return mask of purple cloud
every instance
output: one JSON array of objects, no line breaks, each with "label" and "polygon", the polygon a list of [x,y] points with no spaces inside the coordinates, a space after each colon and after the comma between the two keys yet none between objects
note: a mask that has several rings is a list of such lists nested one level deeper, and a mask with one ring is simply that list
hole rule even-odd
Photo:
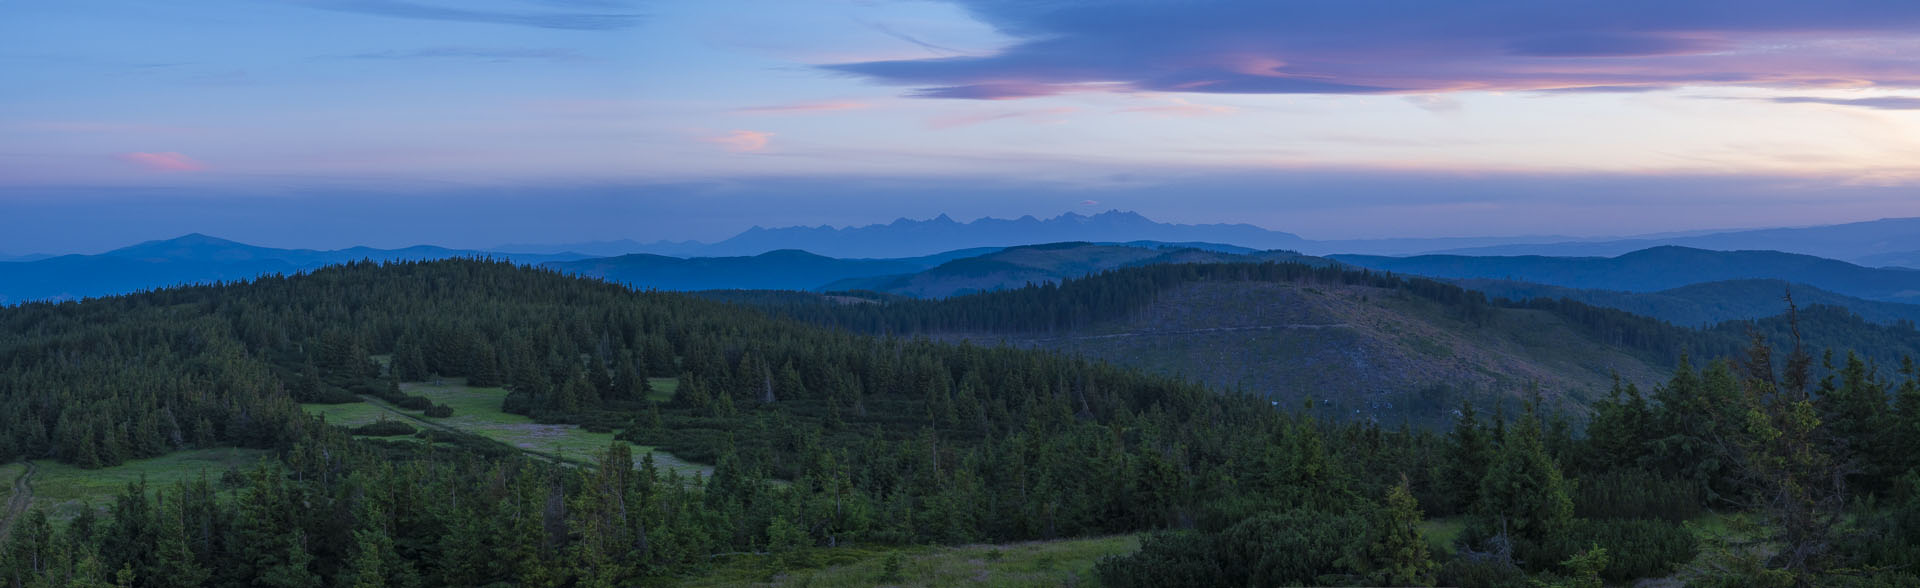
[{"label": "purple cloud", "polygon": [[934,98],[1004,99],[1089,91],[1156,91],[1275,94],[1429,93],[1466,90],[1548,91],[1616,91],[1696,85],[1787,87],[1920,87],[1920,69],[1909,55],[1920,46],[1920,3],[1904,0],[1693,0],[1677,2],[1654,0],[1464,0],[1450,3],[1427,0],[1052,0],[950,0],[1017,42],[994,54],[844,63],[825,67],[889,84],[913,86],[912,96]]}]

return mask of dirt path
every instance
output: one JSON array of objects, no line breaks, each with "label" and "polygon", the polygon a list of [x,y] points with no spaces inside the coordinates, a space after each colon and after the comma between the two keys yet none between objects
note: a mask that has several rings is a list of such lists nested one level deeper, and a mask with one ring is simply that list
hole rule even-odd
[{"label": "dirt path", "polygon": [[1133,332],[1103,335],[1089,335],[1030,339],[1026,341],[1037,343],[1042,342],[1069,341],[1160,336],[1172,336],[1211,333],[1276,330],[1302,330],[1340,328],[1351,328],[1349,323],[1332,323],[1330,324],[1289,324],[1237,327],[1221,327],[1201,329],[1160,331]]},{"label": "dirt path", "polygon": [[33,491],[30,479],[35,472],[35,465],[31,462],[26,462],[26,469],[14,482],[13,492],[6,506],[6,511],[4,519],[0,519],[0,543],[4,543],[9,536],[15,522],[25,513],[33,498]]}]

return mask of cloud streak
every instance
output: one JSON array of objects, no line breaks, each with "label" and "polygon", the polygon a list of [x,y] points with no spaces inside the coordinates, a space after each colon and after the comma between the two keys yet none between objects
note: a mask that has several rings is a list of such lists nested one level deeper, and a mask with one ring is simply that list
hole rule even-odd
[{"label": "cloud streak", "polygon": [[746,153],[762,151],[767,148],[774,133],[769,132],[746,130],[735,130],[723,135],[701,139],[705,142],[719,145],[729,151],[737,153]]},{"label": "cloud streak", "polygon": [[348,59],[384,60],[457,59],[479,60],[499,62],[525,60],[550,61],[554,62],[583,61],[586,57],[574,50],[553,48],[495,48],[473,47],[435,47],[405,51],[392,50],[346,55],[341,57]]},{"label": "cloud streak", "polygon": [[1428,0],[1351,0],[1333,3],[1298,0],[1054,0],[950,0],[1017,42],[994,54],[842,63],[824,67],[887,84],[911,86],[911,96],[931,98],[1009,99],[1085,91],[1305,94],[1434,93],[1469,90],[1534,91],[1570,90],[1617,91],[1703,85],[1774,87],[1920,87],[1920,69],[1909,56],[1920,47],[1920,4],[1905,0],[1845,0],[1823,4],[1792,0],[1606,0],[1433,2]]},{"label": "cloud streak", "polygon": [[176,172],[195,172],[207,170],[205,165],[183,154],[175,152],[132,152],[115,155],[117,159],[150,171],[175,173]]},{"label": "cloud streak", "polygon": [[1050,124],[1064,121],[1064,116],[1077,112],[1078,108],[1070,107],[959,114],[936,117],[928,121],[928,127],[937,130],[943,130],[976,125],[989,122],[1004,120],[1026,120],[1041,124]]},{"label": "cloud streak", "polygon": [[1239,110],[1231,106],[1204,104],[1197,103],[1181,98],[1170,98],[1169,104],[1123,108],[1120,112],[1142,113],[1178,117],[1197,117],[1234,114]]},{"label": "cloud streak", "polygon": [[1769,100],[1776,103],[1799,104],[1817,104],[1859,107],[1886,110],[1920,110],[1920,98],[1912,97],[1880,97],[1851,99],[1837,98],[1802,97],[1777,97]]},{"label": "cloud streak", "polygon": [[820,102],[806,102],[739,108],[735,112],[758,114],[783,114],[812,113],[871,109],[872,104],[856,101],[822,101]]},{"label": "cloud streak", "polygon": [[[644,15],[627,13],[593,13],[544,11],[499,11],[449,7],[403,0],[309,0],[303,4],[317,9],[395,18],[452,22],[481,23],[549,29],[591,31],[606,31],[628,29],[641,24]],[[548,6],[577,6],[590,8],[606,8],[605,3],[597,2],[584,3],[536,2]]]}]

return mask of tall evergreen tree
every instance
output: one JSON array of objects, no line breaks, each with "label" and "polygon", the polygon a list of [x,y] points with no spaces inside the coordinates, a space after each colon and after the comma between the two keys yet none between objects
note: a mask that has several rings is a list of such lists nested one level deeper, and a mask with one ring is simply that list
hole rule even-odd
[{"label": "tall evergreen tree", "polygon": [[1466,400],[1462,405],[1453,426],[1446,436],[1445,463],[1441,476],[1441,491],[1448,501],[1451,512],[1474,512],[1481,496],[1481,480],[1485,479],[1497,449],[1481,424],[1472,403]]},{"label": "tall evergreen tree", "polygon": [[1544,447],[1539,419],[1531,407],[1508,431],[1505,440],[1481,485],[1479,512],[1489,532],[1507,534],[1515,540],[1542,544],[1554,538],[1573,522],[1572,503],[1567,491],[1567,484],[1558,467],[1548,455]]}]

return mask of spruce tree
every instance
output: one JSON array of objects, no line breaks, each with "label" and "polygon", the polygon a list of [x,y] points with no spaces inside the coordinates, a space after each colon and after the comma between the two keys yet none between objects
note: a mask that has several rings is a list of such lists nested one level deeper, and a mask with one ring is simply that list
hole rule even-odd
[{"label": "spruce tree", "polygon": [[1445,448],[1445,459],[1441,479],[1441,491],[1448,501],[1452,512],[1473,512],[1478,504],[1481,491],[1480,482],[1487,475],[1487,469],[1493,460],[1495,448],[1481,424],[1471,401],[1462,402],[1461,409],[1453,427],[1447,434]]},{"label": "spruce tree", "polygon": [[149,577],[153,586],[164,588],[188,588],[200,586],[212,577],[212,571],[200,565],[190,547],[184,520],[183,497],[168,501],[162,496],[159,515],[156,540],[154,546],[156,562]]},{"label": "spruce tree", "polygon": [[1543,544],[1565,530],[1572,522],[1572,503],[1567,492],[1567,484],[1558,467],[1546,453],[1539,421],[1531,409],[1507,431],[1506,440],[1482,481],[1479,511],[1488,531],[1509,534],[1514,540]]},{"label": "spruce tree", "polygon": [[1371,523],[1372,533],[1368,542],[1346,560],[1348,565],[1364,574],[1369,583],[1387,586],[1428,586],[1434,583],[1437,566],[1429,552],[1429,544],[1420,530],[1422,514],[1410,491],[1407,479],[1403,476],[1400,483],[1392,488],[1381,507],[1375,512]]}]

